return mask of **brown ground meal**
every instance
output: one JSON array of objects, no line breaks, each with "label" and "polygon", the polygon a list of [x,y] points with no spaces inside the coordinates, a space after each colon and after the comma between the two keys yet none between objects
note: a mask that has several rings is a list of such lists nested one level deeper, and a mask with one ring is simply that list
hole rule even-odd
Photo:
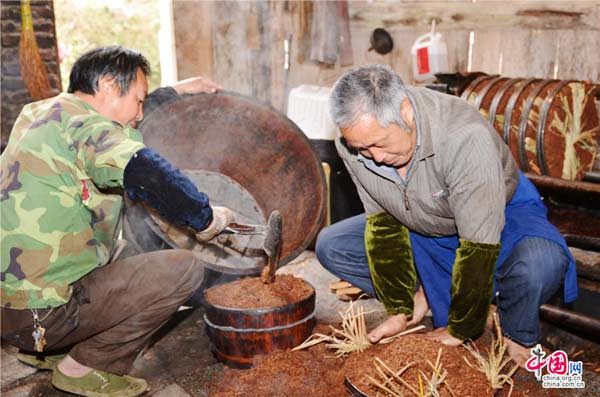
[{"label": "brown ground meal", "polygon": [[293,275],[277,275],[274,282],[269,284],[264,284],[259,277],[246,278],[229,283],[213,287],[205,291],[206,301],[210,304],[221,307],[246,309],[271,308],[299,302],[309,297],[314,291],[311,285],[302,279],[294,277]]},{"label": "brown ground meal", "polygon": [[[431,377],[433,369],[427,364],[427,360],[435,365],[436,360],[439,349],[442,348],[441,361],[442,372],[447,371],[446,384],[438,388],[441,397],[451,396],[450,389],[455,396],[490,396],[492,392],[485,375],[471,368],[465,363],[463,356],[471,357],[463,348],[446,346],[418,335],[409,335],[386,345],[376,345],[363,352],[350,356],[345,363],[345,374],[361,391],[374,397],[378,390],[368,384],[367,375],[377,379],[374,363],[377,356],[391,369],[397,371],[410,363],[415,362],[415,365],[406,370],[402,378],[419,391],[418,375],[420,370],[426,377]],[[407,395],[412,394],[409,389],[403,387],[402,391]],[[421,375],[424,387],[427,383]]]},{"label": "brown ground meal", "polygon": [[[434,364],[439,348],[442,347],[441,363],[443,369],[447,370],[447,381],[456,397],[508,397],[509,385],[494,393],[484,375],[468,366],[464,361],[463,356],[474,362],[469,353],[461,347],[451,347],[426,339],[421,335],[408,335],[392,343],[385,345],[376,345],[364,352],[352,354],[340,359],[334,357],[334,353],[321,344],[304,351],[280,351],[268,355],[256,357],[254,367],[247,370],[238,370],[228,369],[211,381],[209,396],[214,397],[252,396],[261,397],[345,397],[351,395],[344,385],[344,377],[348,376],[364,392],[368,392],[371,397],[382,397],[387,394],[377,393],[363,382],[365,374],[372,374],[374,370],[373,363],[374,357],[378,357],[394,369],[403,367],[407,362],[418,361],[417,365],[406,372],[403,378],[412,385],[418,385],[417,373],[419,369],[430,377],[431,369],[427,364],[427,359]],[[564,395],[564,389],[544,389],[531,373],[520,369],[513,378],[515,386],[511,397],[556,397]],[[489,338],[481,338],[477,341],[481,352],[489,345]],[[441,396],[450,396],[446,387],[441,387]],[[324,333],[327,329],[319,326],[315,331]],[[405,392],[404,396],[415,396],[410,392]]]}]

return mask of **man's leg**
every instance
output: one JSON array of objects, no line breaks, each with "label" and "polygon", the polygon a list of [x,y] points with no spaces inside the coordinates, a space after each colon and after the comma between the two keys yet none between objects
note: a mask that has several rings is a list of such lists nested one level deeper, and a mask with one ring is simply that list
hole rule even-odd
[{"label": "man's leg", "polygon": [[320,233],[318,237],[315,250],[318,259],[324,268],[333,274],[359,288],[370,296],[375,297],[373,285],[371,280],[364,242],[364,234],[366,222],[366,217],[364,213],[338,222],[323,229]]},{"label": "man's leg", "polygon": [[529,351],[526,347],[534,345],[540,339],[539,316],[539,307],[553,296],[560,287],[568,265],[568,259],[560,246],[552,241],[535,237],[528,237],[519,242],[504,263],[497,268],[495,274],[495,280],[497,288],[496,303],[501,326],[503,331],[512,341],[509,351],[517,363],[522,364],[521,360],[529,358]]},{"label": "man's leg", "polygon": [[88,302],[79,304],[79,326],[49,349],[56,349],[75,344],[68,355],[81,365],[117,374],[127,373],[138,354],[147,344],[151,335],[162,326],[177,309],[203,283],[204,267],[191,252],[182,250],[167,250],[138,255],[112,263],[96,270],[80,281]]}]

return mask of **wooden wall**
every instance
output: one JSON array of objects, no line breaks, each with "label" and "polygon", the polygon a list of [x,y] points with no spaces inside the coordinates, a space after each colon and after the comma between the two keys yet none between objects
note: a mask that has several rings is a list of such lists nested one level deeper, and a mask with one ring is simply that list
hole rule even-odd
[{"label": "wooden wall", "polygon": [[[459,0],[442,2],[420,1],[349,1],[349,13],[354,59],[352,67],[372,63],[386,63],[395,69],[407,83],[413,84],[410,49],[416,38],[429,31],[431,19],[438,18],[437,30],[443,34],[448,46],[450,68],[454,71],[466,71],[471,56],[471,70],[517,77],[538,77],[600,81],[600,1],[514,1]],[[310,44],[310,21],[306,22],[306,13],[300,1],[221,2],[183,1],[174,0],[174,8],[179,78],[202,75],[213,78],[227,89],[255,97],[283,111],[284,99],[290,89],[301,84],[331,86],[347,67],[321,64],[309,60],[302,49]],[[387,28],[394,40],[394,51],[384,56],[368,51],[370,34],[377,27]],[[283,66],[284,61],[283,40],[290,37],[292,43],[291,66],[286,76]],[[469,37],[472,31],[472,49]]]}]

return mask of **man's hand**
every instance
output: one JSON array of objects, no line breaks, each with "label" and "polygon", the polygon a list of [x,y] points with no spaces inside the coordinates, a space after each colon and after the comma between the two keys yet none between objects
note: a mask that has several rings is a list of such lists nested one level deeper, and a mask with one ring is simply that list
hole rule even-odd
[{"label": "man's hand", "polygon": [[383,338],[395,335],[403,331],[407,328],[407,316],[404,314],[399,314],[388,317],[383,323],[378,326],[367,335],[371,343],[376,343]]},{"label": "man's hand", "polygon": [[176,83],[171,86],[179,95],[187,94],[204,93],[214,93],[218,90],[222,90],[223,87],[208,79],[204,77],[195,77],[182,80]]},{"label": "man's hand", "polygon": [[423,335],[428,339],[436,341],[446,345],[453,346],[458,346],[462,344],[463,340],[453,337],[448,331],[446,327],[442,327],[434,330]]},{"label": "man's hand", "polygon": [[212,207],[213,215],[213,219],[206,229],[196,233],[196,239],[201,242],[205,243],[212,239],[219,234],[232,222],[233,218],[233,212],[229,209],[225,207]]}]

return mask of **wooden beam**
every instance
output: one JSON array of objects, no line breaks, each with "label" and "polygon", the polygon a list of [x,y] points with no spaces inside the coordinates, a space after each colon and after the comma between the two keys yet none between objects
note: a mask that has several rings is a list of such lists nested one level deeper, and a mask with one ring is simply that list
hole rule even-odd
[{"label": "wooden beam", "polygon": [[429,26],[433,18],[437,18],[437,27],[441,30],[530,29],[545,29],[600,30],[600,2],[580,0],[576,1],[479,1],[475,3],[462,1],[452,2],[349,2],[350,18],[354,28],[361,27],[372,29],[378,27],[412,30]]},{"label": "wooden beam", "polygon": [[191,77],[198,76],[203,76],[215,80],[213,66],[213,28],[212,24],[213,6],[213,2],[207,2],[173,1],[174,32],[177,62],[178,76],[180,80]]}]

